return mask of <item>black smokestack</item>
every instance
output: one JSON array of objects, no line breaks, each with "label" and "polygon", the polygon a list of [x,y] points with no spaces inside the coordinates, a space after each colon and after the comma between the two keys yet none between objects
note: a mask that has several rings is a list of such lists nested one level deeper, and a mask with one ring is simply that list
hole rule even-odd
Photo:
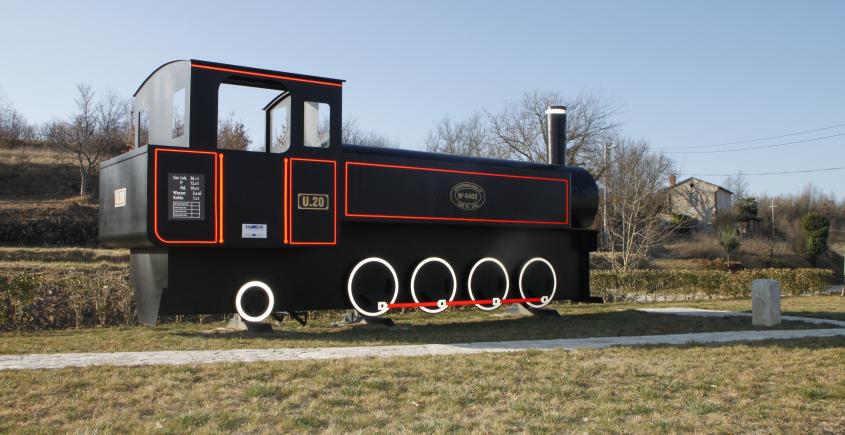
[{"label": "black smokestack", "polygon": [[548,163],[556,165],[565,165],[566,155],[566,106],[549,106],[545,112],[547,118],[548,140]]}]

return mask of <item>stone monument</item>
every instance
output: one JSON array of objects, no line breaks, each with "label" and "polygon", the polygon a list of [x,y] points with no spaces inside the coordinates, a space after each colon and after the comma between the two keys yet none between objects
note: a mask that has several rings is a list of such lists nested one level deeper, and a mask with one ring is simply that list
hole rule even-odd
[{"label": "stone monument", "polygon": [[753,281],[752,286],[752,324],[755,326],[764,326],[769,327],[777,325],[781,322],[781,291],[779,282],[771,279],[758,279]]}]

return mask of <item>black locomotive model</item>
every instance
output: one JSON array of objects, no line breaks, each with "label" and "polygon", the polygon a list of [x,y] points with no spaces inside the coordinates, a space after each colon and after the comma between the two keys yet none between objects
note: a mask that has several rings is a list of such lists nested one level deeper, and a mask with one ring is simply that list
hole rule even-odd
[{"label": "black locomotive model", "polygon": [[[397,308],[417,308],[434,314],[451,306],[472,305],[487,311],[512,302],[539,308],[554,300],[594,301],[589,292],[589,252],[596,249],[596,232],[589,229],[596,214],[598,195],[593,177],[581,168],[565,166],[565,107],[548,108],[549,164],[517,162],[341,144],[342,80],[191,60],[166,63],[149,76],[136,93],[133,107],[136,149],[102,163],[100,183],[100,239],[105,246],[131,248],[131,272],[140,322],[154,325],[159,314],[238,313],[245,321],[258,322],[277,312],[353,308],[365,316],[378,316]],[[261,150],[218,149],[218,91],[225,84],[276,90],[264,109],[267,114],[265,147]],[[271,131],[272,114],[282,106],[289,121],[285,142],[273,140],[279,131]],[[330,107],[328,122],[318,125],[319,107]],[[174,123],[174,108],[183,106],[184,118]]]}]

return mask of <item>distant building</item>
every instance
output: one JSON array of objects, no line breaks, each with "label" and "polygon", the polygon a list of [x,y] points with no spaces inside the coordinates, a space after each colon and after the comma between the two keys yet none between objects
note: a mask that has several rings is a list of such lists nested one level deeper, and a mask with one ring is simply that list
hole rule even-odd
[{"label": "distant building", "polygon": [[693,177],[676,182],[676,178],[672,174],[669,178],[668,197],[670,213],[688,216],[694,220],[694,225],[700,227],[706,227],[714,224],[717,217],[722,213],[729,213],[732,208],[732,200],[733,192],[721,186]]},{"label": "distant building", "polygon": [[740,216],[737,220],[736,226],[738,231],[741,236],[746,238],[757,237],[761,235],[762,224],[762,218],[755,216]]}]

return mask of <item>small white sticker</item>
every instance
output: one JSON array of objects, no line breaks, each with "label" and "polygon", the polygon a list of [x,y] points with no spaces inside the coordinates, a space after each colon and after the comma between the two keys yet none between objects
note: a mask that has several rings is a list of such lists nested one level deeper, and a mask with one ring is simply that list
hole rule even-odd
[{"label": "small white sticker", "polygon": [[114,203],[115,208],[124,207],[126,204],[126,194],[127,188],[121,188],[114,191]]},{"label": "small white sticker", "polygon": [[267,238],[267,224],[252,224],[242,223],[242,238],[247,239],[249,238],[254,239],[258,238],[265,239]]}]

